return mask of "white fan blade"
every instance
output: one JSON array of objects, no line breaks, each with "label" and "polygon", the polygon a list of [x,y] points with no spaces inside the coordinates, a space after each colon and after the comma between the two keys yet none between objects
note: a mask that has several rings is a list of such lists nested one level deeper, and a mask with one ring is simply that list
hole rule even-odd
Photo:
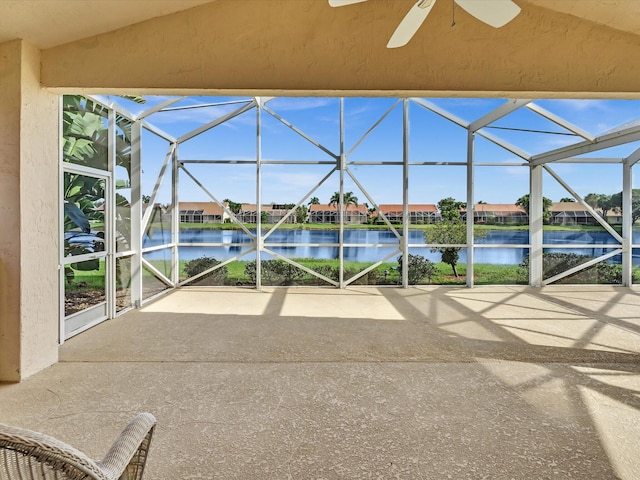
[{"label": "white fan blade", "polygon": [[329,0],[329,5],[332,7],[340,7],[352,4],[360,3],[368,0]]},{"label": "white fan blade", "polygon": [[520,13],[521,9],[514,3],[510,0],[455,0],[457,4],[469,13],[483,22],[495,28],[499,28],[510,22]]},{"label": "white fan blade", "polygon": [[394,32],[387,45],[387,48],[397,48],[406,45],[411,39],[427,17],[436,0],[418,0],[401,22]]}]

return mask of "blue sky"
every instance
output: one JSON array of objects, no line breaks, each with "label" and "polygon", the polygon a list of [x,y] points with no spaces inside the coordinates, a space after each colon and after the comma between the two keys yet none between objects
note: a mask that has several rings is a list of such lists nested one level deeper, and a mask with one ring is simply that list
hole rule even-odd
[{"label": "blue sky", "polygon": [[[268,114],[262,113],[262,159],[267,160],[292,160],[308,162],[304,165],[263,165],[262,203],[296,203],[332,169],[331,165],[315,165],[311,162],[332,160],[330,156]],[[415,104],[411,104],[409,110],[409,162],[464,162],[466,158],[466,130]],[[228,160],[252,160],[256,158],[256,110],[251,110],[180,145],[179,152],[181,160],[223,159]],[[482,162],[516,162],[522,159],[478,136],[475,142],[476,171],[474,200],[492,203],[513,203],[528,190],[528,168],[515,166],[481,167]],[[314,98],[276,98],[266,106],[332,152],[339,153],[339,99]],[[636,101],[614,100],[539,100],[535,103],[594,135],[599,135],[621,125],[626,125],[640,118],[640,103]],[[581,141],[579,137],[567,135],[567,131],[524,108],[494,123],[488,132],[533,155]],[[464,201],[466,193],[466,170],[465,166],[411,165],[409,172],[409,202],[414,203],[435,203],[448,196]],[[237,202],[254,203],[256,198],[255,165],[187,165],[188,170],[219,200],[229,198]],[[400,102],[349,156],[347,160],[356,162],[403,161],[402,106]],[[615,193],[622,189],[621,165],[559,164],[551,168],[581,195],[592,193]],[[349,152],[362,137],[395,103],[395,98],[346,98],[345,103],[345,151]],[[350,170],[376,203],[402,203],[402,166],[350,165]],[[166,132],[177,137],[240,107],[233,104],[158,113],[148,118],[149,122]],[[425,99],[463,120],[471,122],[501,105],[505,99]],[[143,193],[150,195],[169,144],[152,134],[143,135]],[[206,201],[210,198],[183,173],[179,180],[181,201]],[[543,194],[555,201],[571,195],[545,172]],[[314,194],[325,204],[339,187],[339,174],[335,172]],[[636,143],[587,155],[598,157],[625,157],[640,147],[640,141]],[[173,106],[228,102],[239,98],[207,97],[190,97]],[[147,97],[147,104],[143,106],[112,97],[132,113],[137,113],[169,97]],[[368,202],[365,193],[345,174],[345,191],[353,191],[361,203]],[[168,177],[161,188],[157,201],[167,203],[171,200]],[[556,133],[539,133],[520,130],[532,130]],[[640,188],[640,182],[636,180],[633,187]]]}]

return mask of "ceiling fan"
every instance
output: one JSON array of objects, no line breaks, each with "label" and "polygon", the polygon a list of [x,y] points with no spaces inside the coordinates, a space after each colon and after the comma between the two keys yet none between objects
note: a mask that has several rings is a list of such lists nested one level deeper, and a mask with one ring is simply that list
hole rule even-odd
[{"label": "ceiling fan", "polygon": [[[521,9],[512,0],[452,0],[469,13],[483,22],[495,28],[500,28],[512,20],[519,14]],[[436,0],[417,0],[415,4],[406,15],[398,26],[387,44],[387,48],[397,48],[406,45],[417,31],[427,17]],[[368,0],[329,0],[329,5],[334,8],[363,2]]]}]

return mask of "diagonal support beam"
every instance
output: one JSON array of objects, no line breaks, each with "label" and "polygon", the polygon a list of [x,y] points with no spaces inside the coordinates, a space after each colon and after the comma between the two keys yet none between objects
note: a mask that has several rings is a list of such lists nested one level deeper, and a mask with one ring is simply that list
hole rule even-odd
[{"label": "diagonal support beam", "polygon": [[552,113],[532,102],[525,106],[530,110],[565,129],[579,136],[588,141],[592,141],[595,140],[595,136],[594,136],[556,115]]},{"label": "diagonal support beam", "polygon": [[247,104],[228,113],[178,138],[176,143],[182,143],[202,133],[228,121],[256,107],[256,103],[255,100],[251,100]]},{"label": "diagonal support beam", "polygon": [[482,128],[487,126],[494,122],[517,110],[531,102],[531,99],[510,99],[504,104],[480,118],[471,123],[468,129],[472,132],[476,132]]},{"label": "diagonal support beam", "polygon": [[420,98],[411,98],[410,100],[414,103],[422,107],[463,128],[469,129],[469,122],[463,120],[447,111],[428,101]]},{"label": "diagonal support beam", "polygon": [[535,165],[540,165],[548,163],[605,149],[640,140],[640,124],[632,127],[622,128],[617,130],[595,138],[593,141],[587,141],[553,150],[549,152],[532,156],[530,161]]},{"label": "diagonal support beam", "polygon": [[531,158],[530,154],[522,150],[499,138],[485,131],[478,131],[475,135],[479,135],[493,143],[523,159],[529,162]]},{"label": "diagonal support beam", "polygon": [[168,166],[173,157],[174,152],[176,148],[176,144],[172,143],[170,146],[165,158],[158,177],[151,196],[150,199],[149,204],[145,212],[141,222],[142,225],[141,230],[142,235],[146,232],[152,213],[154,209],[155,201],[157,194],[162,183]]},{"label": "diagonal support beam", "polygon": [[288,211],[286,215],[269,230],[262,238],[263,242],[265,240],[285,222],[297,209],[299,207],[304,204],[304,202],[326,181],[337,169],[337,165],[324,177],[292,208]]},{"label": "diagonal support beam", "polygon": [[225,205],[216,198],[195,176],[184,167],[184,165],[180,165],[180,167],[204,192],[213,201],[217,204],[230,216],[234,223],[238,224],[241,228],[252,240],[256,241],[256,236],[249,230],[246,227],[243,223],[239,221],[235,214]]},{"label": "diagonal support beam", "polygon": [[373,206],[378,213],[383,219],[389,228],[399,241],[403,241],[402,237],[397,230],[391,223],[381,210],[377,204],[362,185],[353,173],[346,167],[345,170],[354,182],[358,187],[365,195],[368,200]]},{"label": "diagonal support beam", "polygon": [[559,183],[583,206],[587,209],[587,210],[606,231],[612,235],[615,239],[621,243],[623,242],[623,238],[612,228],[610,224],[603,219],[589,204],[584,201],[581,196],[574,191],[562,178],[547,165],[544,165],[543,168]]},{"label": "diagonal support beam", "polygon": [[563,278],[590,267],[596,264],[604,261],[618,254],[622,253],[622,249],[618,248],[608,253],[579,265],[547,279],[543,281],[543,285],[547,285],[555,282]]},{"label": "diagonal support beam", "polygon": [[264,105],[262,105],[262,110],[263,110],[292,130],[302,137],[333,158],[334,157],[337,161],[340,157],[324,146],[303,132],[288,121]]},{"label": "diagonal support beam", "polygon": [[184,96],[179,97],[171,98],[163,102],[159,103],[159,104],[144,111],[137,116],[135,120],[142,120],[147,117],[162,110],[167,107],[176,103],[188,97]]},{"label": "diagonal support beam", "polygon": [[346,156],[349,157],[354,150],[378,127],[381,123],[395,108],[401,101],[399,98],[374,124],[354,145],[347,153]]}]

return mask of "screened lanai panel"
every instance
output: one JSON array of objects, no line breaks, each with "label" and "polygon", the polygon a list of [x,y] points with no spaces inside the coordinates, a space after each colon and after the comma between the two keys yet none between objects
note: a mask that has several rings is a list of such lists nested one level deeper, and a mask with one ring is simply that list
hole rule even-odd
[{"label": "screened lanai panel", "polygon": [[257,120],[255,107],[249,108],[250,104],[241,103],[206,109],[198,109],[190,111],[189,115],[209,122],[202,125],[195,123],[188,123],[196,129],[199,125],[202,129],[209,125],[215,125],[196,135],[180,143],[180,157],[184,162],[193,160],[230,162],[235,161],[256,161],[256,126]]},{"label": "screened lanai panel", "polygon": [[173,209],[168,205],[161,205],[157,204],[152,207],[152,212],[149,217],[149,222],[143,234],[142,243],[143,248],[152,247],[157,247],[163,245],[167,245],[171,243],[172,239],[171,227],[172,223],[172,213]]},{"label": "screened lanai panel", "polygon": [[[338,284],[340,271],[339,250],[337,240],[332,245],[328,242],[332,240],[323,234],[323,246],[311,246],[307,244],[300,243],[285,247],[277,247],[269,246],[267,250],[263,252],[261,258],[266,262],[263,267],[262,277],[264,285],[313,286],[334,286]],[[310,241],[315,243],[317,231],[308,231]],[[289,260],[294,263],[293,267],[288,265],[284,265],[285,259]],[[289,278],[285,278],[284,272],[289,272]],[[335,234],[337,239],[337,230]]]},{"label": "screened lanai panel", "polygon": [[[409,118],[408,134],[409,158],[410,164],[418,164],[424,162],[438,163],[442,164],[447,162],[466,163],[467,159],[467,129],[452,120],[437,114],[426,107],[434,105],[431,100],[416,99],[408,104]],[[411,188],[415,184],[412,179]],[[412,171],[412,176],[416,173]],[[435,199],[430,199],[433,203]]]},{"label": "screened lanai panel", "polygon": [[[434,211],[434,221],[420,225],[411,225],[409,231],[409,284],[450,284],[464,284],[465,280],[464,274],[466,270],[459,258],[464,255],[464,247],[467,243],[466,228],[463,217],[466,195],[466,166],[456,162],[447,165],[421,164],[412,162],[409,167],[409,186],[408,195],[410,208],[418,208],[424,211]],[[455,277],[453,267],[447,261],[454,262],[459,277]]]},{"label": "screened lanai panel", "polygon": [[631,207],[632,215],[631,221],[632,249],[632,283],[636,284],[640,284],[640,164],[636,162],[630,170],[632,179],[632,203]]},{"label": "screened lanai panel", "polygon": [[[517,215],[513,207],[529,193],[529,156],[584,141],[583,137],[606,132],[633,119],[633,102],[589,102],[536,101],[489,123],[470,138],[467,128],[496,109],[511,108],[517,101],[501,99],[302,98],[204,97],[182,99],[145,118],[142,130],[142,194],[145,229],[142,233],[147,284],[153,276],[165,287],[186,278],[185,263],[204,256],[223,262],[229,260],[223,284],[251,284],[246,273],[261,271],[264,286],[284,284],[255,263],[255,252],[236,260],[219,252],[237,247],[243,252],[260,246],[259,235],[266,235],[293,206],[297,209],[263,240],[262,260],[285,272],[288,285],[335,284],[341,279],[339,268],[342,263],[345,283],[361,274],[354,284],[398,284],[402,277],[402,237],[407,231],[409,284],[465,284],[467,199],[474,205],[473,254],[475,283],[513,284],[514,272],[523,270],[530,246],[526,211]],[[543,244],[546,256],[601,248],[605,255],[621,245],[622,206],[615,204],[623,187],[622,162],[640,147],[640,141],[554,160],[543,164],[543,193],[553,204],[579,204],[583,198],[596,212],[568,206],[546,209]],[[131,238],[132,175],[129,156],[131,122],[118,112],[115,117],[116,148],[113,182],[116,189],[115,244],[124,264],[136,259],[121,255],[136,243]],[[338,192],[359,199],[342,212],[332,199]],[[91,111],[98,134],[107,127],[102,112]],[[87,102],[82,100],[73,113],[90,123]],[[139,107],[135,114],[170,100],[166,97]],[[363,251],[370,255],[362,263],[354,259]],[[128,290],[126,278],[117,288],[119,293]],[[612,228],[608,230],[596,220],[605,218]],[[635,254],[640,248],[640,240],[632,239]],[[616,264],[617,256],[597,263]],[[588,261],[596,261],[598,254],[587,253]],[[600,279],[604,268],[593,263]],[[301,238],[309,232],[322,238]],[[551,118],[566,114],[567,122]],[[340,236],[341,215],[346,229]],[[550,266],[544,281],[553,278]],[[202,247],[202,256],[190,254]],[[263,231],[255,232],[259,219]],[[412,274],[419,267],[428,272]],[[157,265],[159,253],[166,257]],[[333,204],[331,208],[312,207]]]},{"label": "screened lanai panel", "polygon": [[142,300],[147,300],[159,294],[172,288],[172,286],[158,278],[154,271],[143,265],[141,272],[142,272]]},{"label": "screened lanai panel", "polygon": [[[545,205],[544,214],[544,243],[570,245],[580,243],[585,244],[619,244],[620,240],[612,231],[614,227],[607,228],[603,223],[616,226],[622,224],[619,220],[621,204],[622,178],[622,166],[618,164],[583,164],[561,163],[546,166],[543,175],[543,194]],[[557,226],[570,227],[558,230]],[[580,203],[581,198],[588,206]]]},{"label": "screened lanai panel", "polygon": [[63,162],[105,171],[109,170],[109,156],[108,147],[109,143],[108,130],[108,110],[99,104],[84,97],[64,94],[62,102],[63,137],[62,156]]},{"label": "screened lanai panel", "polygon": [[[238,243],[254,242],[257,210],[255,201],[256,195],[256,164],[196,163],[186,163],[180,169],[179,205],[181,221],[179,230],[180,243],[207,243],[225,241],[219,238],[233,236]],[[239,224],[250,224],[242,228]]]},{"label": "screened lanai panel", "polygon": [[260,118],[261,158],[265,161],[307,162],[334,161],[339,152],[339,129],[337,99],[298,99],[302,105],[308,106],[308,110],[301,108],[296,108],[296,99],[284,98],[279,98],[265,103]]},{"label": "screened lanai panel", "polygon": [[130,251],[132,248],[131,236],[132,226],[131,203],[132,199],[131,195],[132,191],[131,174],[132,169],[131,158],[131,145],[132,121],[120,115],[116,115],[116,124],[115,128],[116,142],[116,152],[114,176],[115,178],[115,204],[116,212],[115,219],[116,241],[116,251],[121,252]]},{"label": "screened lanai panel", "polygon": [[[277,223],[288,213],[290,209],[295,208],[294,212],[285,222],[289,224],[303,225],[305,222],[316,223],[322,223],[322,214],[336,193],[340,191],[339,175],[334,160],[326,164],[264,164],[261,168],[261,189],[262,207],[265,214],[266,223],[272,224]],[[313,222],[309,217],[311,210],[314,212]]]},{"label": "screened lanai panel", "polygon": [[401,162],[403,158],[403,102],[398,99],[382,99],[378,100],[367,98],[354,98],[344,100],[344,125],[345,151],[348,155],[347,160],[351,162]]},{"label": "screened lanai panel", "polygon": [[[190,97],[173,97],[174,102],[148,117],[150,122],[180,141],[180,143],[196,134],[198,134],[225,123],[238,115],[251,110],[255,105],[254,97],[227,97],[205,96],[192,96]],[[252,121],[250,115],[239,122],[234,121],[226,125],[234,130],[241,124]],[[226,127],[221,129],[229,131]]]},{"label": "screened lanai panel", "polygon": [[193,246],[185,246],[179,247],[180,268],[179,280],[187,285],[194,286],[220,285],[237,286],[255,284],[255,280],[248,277],[245,267],[248,262],[255,261],[255,245],[247,243],[243,245],[230,238],[223,245]]},{"label": "screened lanai panel", "polygon": [[144,214],[147,208],[161,206],[166,207],[171,205],[172,201],[172,159],[173,151],[171,143],[167,140],[154,133],[146,128],[141,128],[141,185],[142,209]]},{"label": "screened lanai panel", "polygon": [[122,311],[133,306],[133,302],[131,292],[132,266],[132,256],[127,256],[125,257],[120,257],[115,259],[116,267],[116,287],[115,291],[116,303],[116,312]]},{"label": "screened lanai panel", "polygon": [[[261,254],[261,283],[265,286],[334,286],[338,284],[339,278],[339,263],[337,259],[337,246],[335,249],[336,253],[328,252],[329,247],[322,247],[322,251],[312,252],[312,256],[299,258],[284,248],[273,249],[280,252],[275,256],[270,249]],[[292,254],[291,259],[287,253]],[[314,249],[320,247],[308,247]],[[290,262],[285,259],[290,259]]]},{"label": "screened lanai panel", "polygon": [[[498,226],[508,226],[516,230],[528,230],[529,226],[527,195],[529,191],[529,185],[530,167],[527,161],[514,153],[477,134],[474,140],[474,181],[473,186],[474,202],[474,221],[475,225]],[[514,235],[513,239],[506,237],[502,243],[522,243],[523,235]],[[477,228],[476,240],[481,242],[487,229]],[[523,243],[529,243],[527,238]]]},{"label": "screened lanai panel", "polygon": [[69,172],[65,172],[63,181],[64,241],[64,257],[70,257],[96,253],[105,251],[105,217],[106,195],[106,179]]},{"label": "screened lanai panel", "polygon": [[467,261],[466,248],[441,245],[431,247],[426,247],[422,246],[409,248],[409,260],[408,265],[409,285],[466,285]]},{"label": "screened lanai panel", "polygon": [[[461,204],[466,205],[466,165],[409,165],[409,184],[408,197],[410,205],[422,205],[426,210],[437,209],[436,220],[442,218],[442,209],[438,206],[443,199],[446,205]],[[462,211],[458,208],[460,218],[462,218]]]},{"label": "screened lanai panel", "polygon": [[599,135],[617,126],[628,124],[637,120],[640,104],[639,100],[625,100],[617,99],[613,100],[593,99],[538,99],[535,103],[555,115],[588,132],[593,135]]},{"label": "screened lanai panel", "polygon": [[434,105],[438,108],[468,123],[483,117],[506,103],[509,100],[498,98],[430,98],[425,100]]},{"label": "screened lanai panel", "polygon": [[552,282],[556,284],[607,284],[618,285],[622,283],[622,268],[620,255],[616,255],[587,267],[580,269],[589,262],[594,262],[597,258],[615,253],[616,249],[608,248],[597,248],[563,249],[544,249],[543,256],[543,276],[546,281],[550,281],[556,277],[576,269],[577,271]]},{"label": "screened lanai panel", "polygon": [[173,270],[173,248],[169,247],[170,248],[162,248],[150,251],[144,252],[142,257],[148,264],[147,268],[153,273],[155,269],[155,274],[159,276],[164,276],[166,280],[171,281]]},{"label": "screened lanai panel", "polygon": [[497,137],[531,155],[539,154],[547,151],[551,148],[558,148],[578,143],[584,140],[580,135],[564,126],[558,124],[535,112],[537,102],[532,102],[532,108],[520,108],[484,127],[482,131]]},{"label": "screened lanai panel", "polygon": [[400,275],[398,259],[401,255],[401,252],[396,245],[391,246],[379,246],[375,247],[367,246],[344,246],[344,280],[350,285],[400,285],[402,280]]},{"label": "screened lanai panel", "polygon": [[507,247],[489,248],[475,248],[474,250],[474,285],[510,285],[521,284],[525,285],[529,283],[528,258],[530,248],[511,248]]},{"label": "screened lanai panel", "polygon": [[326,160],[328,152],[338,156],[340,148],[340,99],[319,97],[309,98],[293,98],[281,97],[271,99],[265,102],[261,117],[262,125],[263,159],[268,160],[274,159],[303,161],[312,160]]},{"label": "screened lanai panel", "polygon": [[66,317],[90,308],[103,304],[106,300],[106,258],[95,259],[82,261],[70,264],[65,268],[66,280],[64,295],[64,311]]}]

